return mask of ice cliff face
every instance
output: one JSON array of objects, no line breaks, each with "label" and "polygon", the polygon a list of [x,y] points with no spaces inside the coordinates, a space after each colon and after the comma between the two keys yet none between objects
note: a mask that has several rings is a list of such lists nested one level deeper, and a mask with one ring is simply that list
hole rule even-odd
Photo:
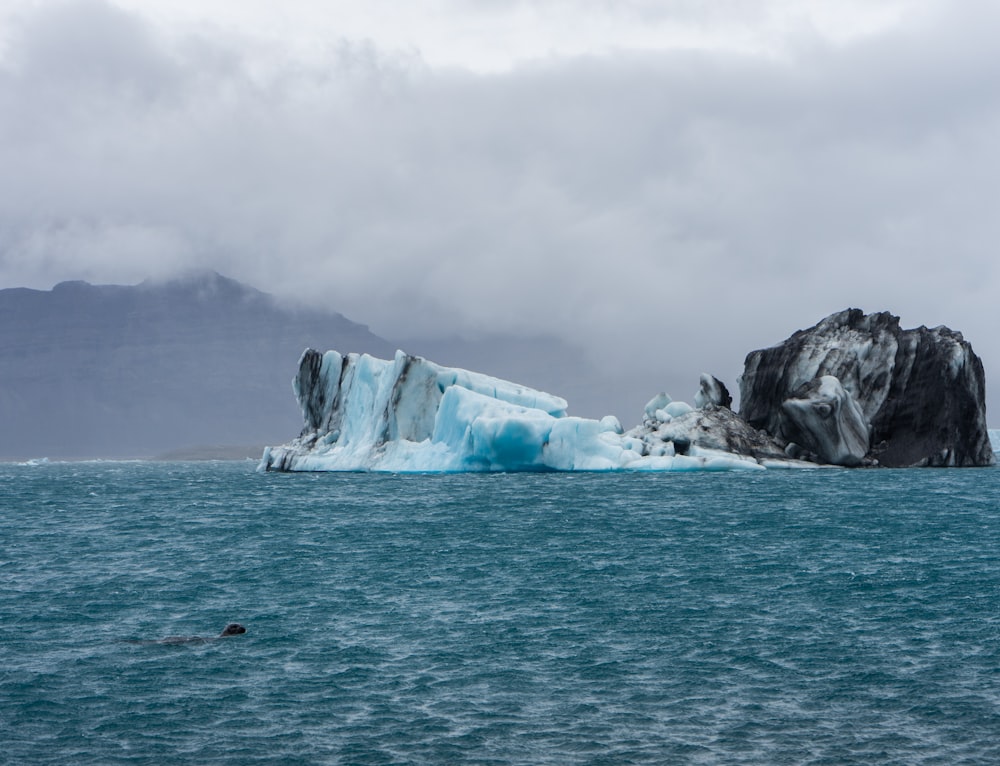
[{"label": "ice cliff face", "polygon": [[857,401],[843,387],[838,378],[828,375],[823,375],[803,385],[789,398],[782,402],[782,411],[785,421],[786,433],[796,442],[815,454],[822,463],[852,467],[861,465],[869,451],[870,427]]},{"label": "ice cliff face", "polygon": [[819,461],[843,465],[878,464],[884,466],[990,466],[994,461],[986,426],[983,365],[961,334],[944,327],[901,330],[898,317],[886,312],[868,315],[854,308],[831,315],[810,329],[797,332],[777,346],[749,353],[740,382],[741,401],[740,416],[752,426],[772,434],[791,454],[812,456]]}]

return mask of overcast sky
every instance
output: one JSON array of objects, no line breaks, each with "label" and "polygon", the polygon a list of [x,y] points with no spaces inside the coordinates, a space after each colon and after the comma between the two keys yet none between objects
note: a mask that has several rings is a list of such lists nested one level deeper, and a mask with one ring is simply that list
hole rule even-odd
[{"label": "overcast sky", "polygon": [[986,363],[993,424],[1000,409],[1000,269],[996,252],[1000,225],[1000,4],[991,1],[789,0],[439,0],[342,2],[239,0],[4,0],[0,16],[0,286],[49,287],[65,279],[128,284],[184,269],[209,267],[275,294],[329,306],[391,338],[424,333],[535,332],[557,334],[632,375],[674,386],[712,372],[734,387],[746,351],[771,344],[843,307],[893,311],[906,326],[946,324],[963,332]]}]

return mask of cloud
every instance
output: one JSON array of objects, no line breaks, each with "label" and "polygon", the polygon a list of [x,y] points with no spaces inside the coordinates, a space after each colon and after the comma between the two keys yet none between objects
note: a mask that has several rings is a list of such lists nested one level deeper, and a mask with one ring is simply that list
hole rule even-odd
[{"label": "cloud", "polygon": [[999,277],[993,253],[1000,229],[994,209],[1000,172],[997,14],[989,3],[924,7],[924,14],[841,44],[807,36],[781,56],[717,50],[640,52],[547,58],[493,75],[431,67],[418,55],[340,39],[308,62],[235,36],[172,36],[135,13],[92,0],[46,8],[28,18],[8,42],[0,76],[0,126],[0,283],[46,286],[57,280],[132,281],[190,266],[208,266],[281,295],[328,305],[391,336],[448,331],[550,331],[587,347],[594,355],[685,395],[702,369],[734,381],[744,354],[847,306],[899,312],[905,325],[946,323],[965,332],[992,370],[1000,364],[1000,343],[992,334]]}]

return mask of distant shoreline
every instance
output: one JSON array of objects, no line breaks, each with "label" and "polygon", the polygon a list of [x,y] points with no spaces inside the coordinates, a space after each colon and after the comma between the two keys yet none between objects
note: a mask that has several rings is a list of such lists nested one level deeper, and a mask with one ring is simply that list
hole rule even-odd
[{"label": "distant shoreline", "polygon": [[258,446],[210,445],[195,446],[176,449],[154,455],[82,456],[0,456],[0,463],[55,462],[61,463],[106,461],[153,462],[223,461],[259,460],[264,450],[264,444]]}]

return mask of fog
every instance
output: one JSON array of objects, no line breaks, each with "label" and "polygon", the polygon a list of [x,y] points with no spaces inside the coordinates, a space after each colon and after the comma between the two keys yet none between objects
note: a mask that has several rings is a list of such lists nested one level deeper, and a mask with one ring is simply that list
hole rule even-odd
[{"label": "fog", "polygon": [[[487,3],[427,2],[395,19],[376,13],[324,17],[320,4],[294,3],[270,36],[264,6],[226,3],[167,5],[90,2],[13,3],[0,42],[0,286],[48,287],[67,279],[129,284],[193,268],[211,268],[287,300],[337,310],[387,338],[445,335],[552,335],[573,344],[624,384],[687,398],[704,370],[734,386],[745,355],[847,306],[899,314],[904,326],[944,324],[964,332],[987,366],[988,402],[1000,401],[1000,341],[994,331],[1000,282],[994,248],[1000,224],[994,209],[1000,175],[999,7],[989,2],[891,4],[817,4],[825,13],[797,18],[785,3],[726,4],[727,15],[690,2],[605,4],[520,3],[508,14]],[[565,35],[551,31],[572,17]]]}]

